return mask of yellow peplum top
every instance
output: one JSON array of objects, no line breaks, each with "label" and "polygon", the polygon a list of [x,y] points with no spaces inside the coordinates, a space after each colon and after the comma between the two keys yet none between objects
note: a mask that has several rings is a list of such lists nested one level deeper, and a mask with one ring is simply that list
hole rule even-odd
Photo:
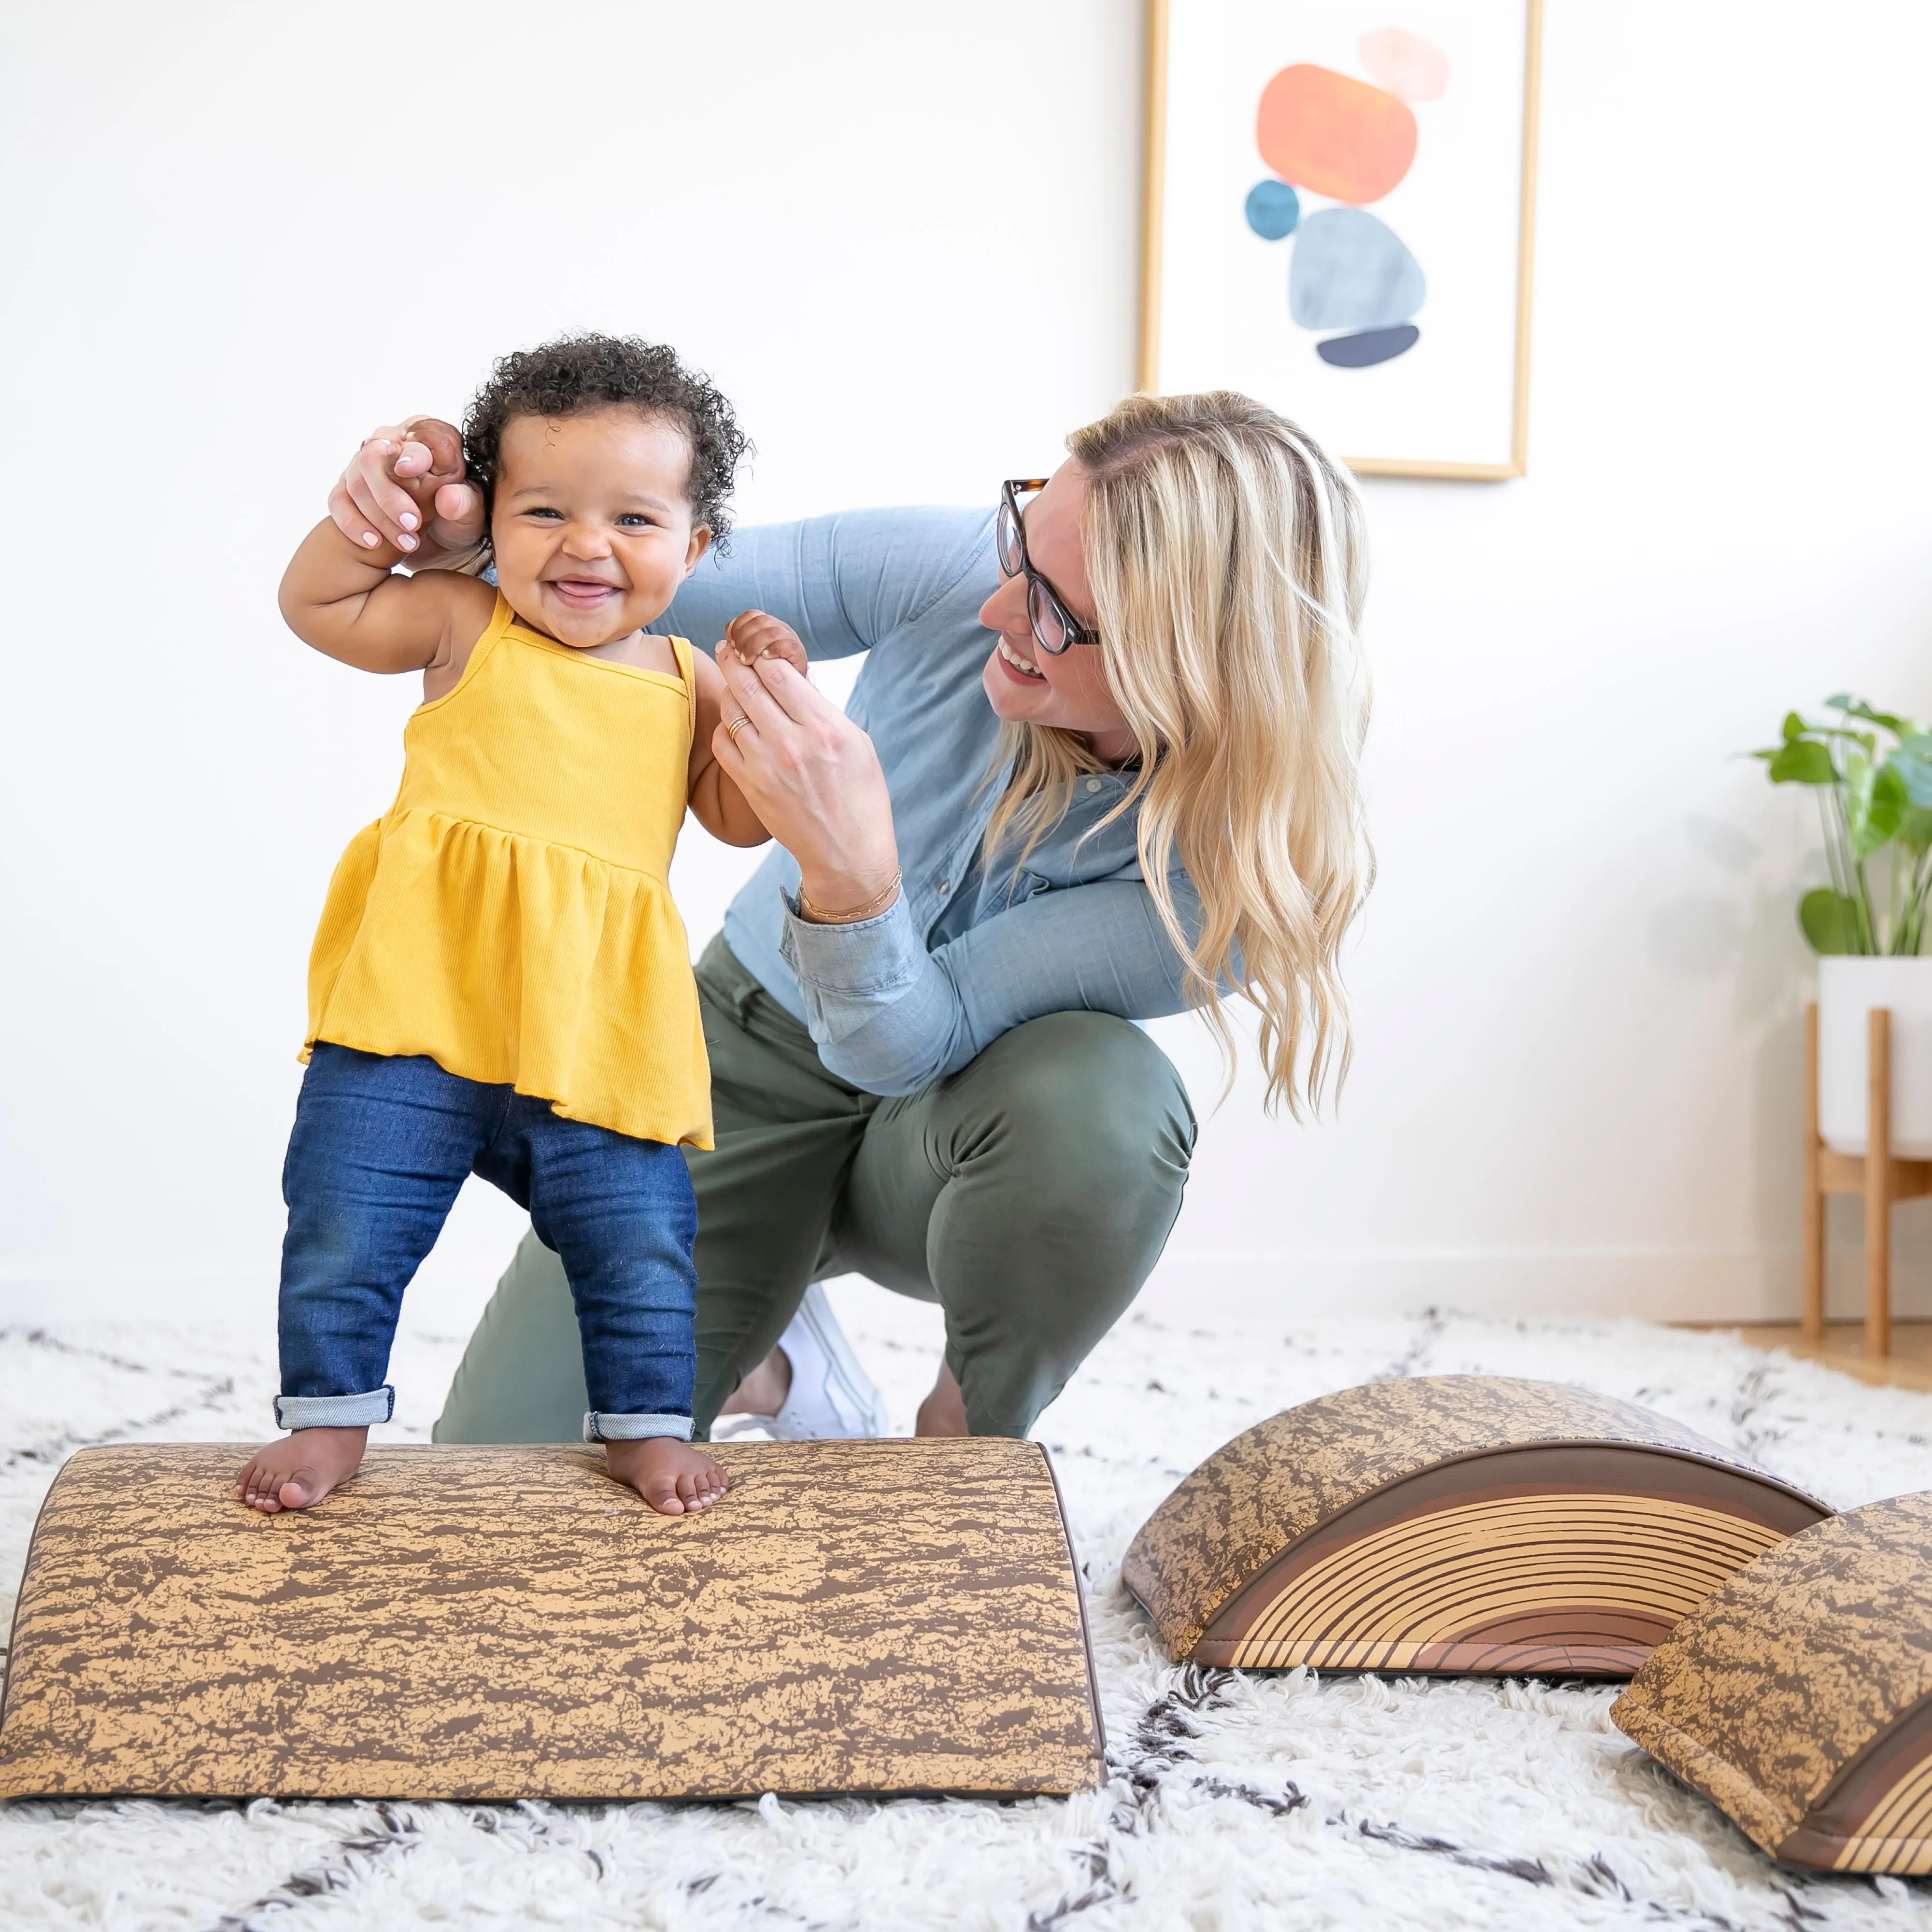
[{"label": "yellow peplum top", "polygon": [[550,1100],[556,1113],[644,1139],[711,1147],[709,1071],[686,933],[665,880],[686,806],[688,762],[697,706],[690,645],[671,639],[682,678],[585,656],[521,626],[502,596],[455,688],[416,710],[404,730],[405,769],[394,805],[352,842],[334,874],[310,958],[307,1050],[319,1040],[384,1055],[428,1055],[452,1075]]}]

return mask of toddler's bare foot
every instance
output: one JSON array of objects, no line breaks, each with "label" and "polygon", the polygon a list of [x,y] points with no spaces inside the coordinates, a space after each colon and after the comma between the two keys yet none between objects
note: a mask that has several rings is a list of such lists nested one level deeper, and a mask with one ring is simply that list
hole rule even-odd
[{"label": "toddler's bare foot", "polygon": [[608,1468],[613,1478],[634,1488],[659,1513],[676,1514],[701,1510],[720,1500],[730,1485],[724,1469],[699,1447],[668,1436],[605,1442]]},{"label": "toddler's bare foot", "polygon": [[368,1432],[367,1426],[316,1427],[298,1430],[258,1450],[234,1486],[234,1496],[248,1505],[265,1513],[311,1507],[356,1473],[363,1456]]}]

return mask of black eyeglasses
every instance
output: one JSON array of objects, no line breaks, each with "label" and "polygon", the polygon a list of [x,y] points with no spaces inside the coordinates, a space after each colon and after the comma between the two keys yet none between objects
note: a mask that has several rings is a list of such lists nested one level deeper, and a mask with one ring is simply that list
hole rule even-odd
[{"label": "black eyeglasses", "polygon": [[1097,644],[1100,640],[1098,631],[1077,622],[1046,578],[1031,566],[1026,550],[1018,496],[1041,490],[1048,479],[1010,479],[1004,482],[996,526],[996,549],[1000,568],[1006,578],[1024,574],[1028,584],[1028,609],[1034,637],[1041,650],[1052,655],[1059,655],[1072,644]]}]

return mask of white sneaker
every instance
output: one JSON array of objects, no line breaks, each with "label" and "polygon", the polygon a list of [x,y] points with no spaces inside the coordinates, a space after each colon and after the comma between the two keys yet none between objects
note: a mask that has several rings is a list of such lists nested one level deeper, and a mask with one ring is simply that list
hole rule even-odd
[{"label": "white sneaker", "polygon": [[886,1432],[886,1414],[881,1397],[844,1337],[821,1285],[810,1286],[800,1308],[778,1342],[792,1367],[790,1391],[778,1414],[767,1423],[771,1435],[778,1440],[800,1441],[880,1437]]}]

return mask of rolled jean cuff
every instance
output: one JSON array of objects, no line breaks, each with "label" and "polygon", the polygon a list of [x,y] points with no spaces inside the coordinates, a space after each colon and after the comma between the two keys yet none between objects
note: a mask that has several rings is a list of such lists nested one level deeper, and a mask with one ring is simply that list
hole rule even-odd
[{"label": "rolled jean cuff", "polygon": [[393,1386],[385,1384],[377,1389],[362,1394],[320,1396],[278,1396],[274,1401],[277,1426],[290,1430],[314,1427],[358,1426],[390,1421],[395,1406]]},{"label": "rolled jean cuff", "polygon": [[694,1421],[689,1414],[620,1414],[586,1410],[584,1420],[584,1439],[588,1442],[626,1441],[668,1437],[687,1442],[691,1439]]}]

